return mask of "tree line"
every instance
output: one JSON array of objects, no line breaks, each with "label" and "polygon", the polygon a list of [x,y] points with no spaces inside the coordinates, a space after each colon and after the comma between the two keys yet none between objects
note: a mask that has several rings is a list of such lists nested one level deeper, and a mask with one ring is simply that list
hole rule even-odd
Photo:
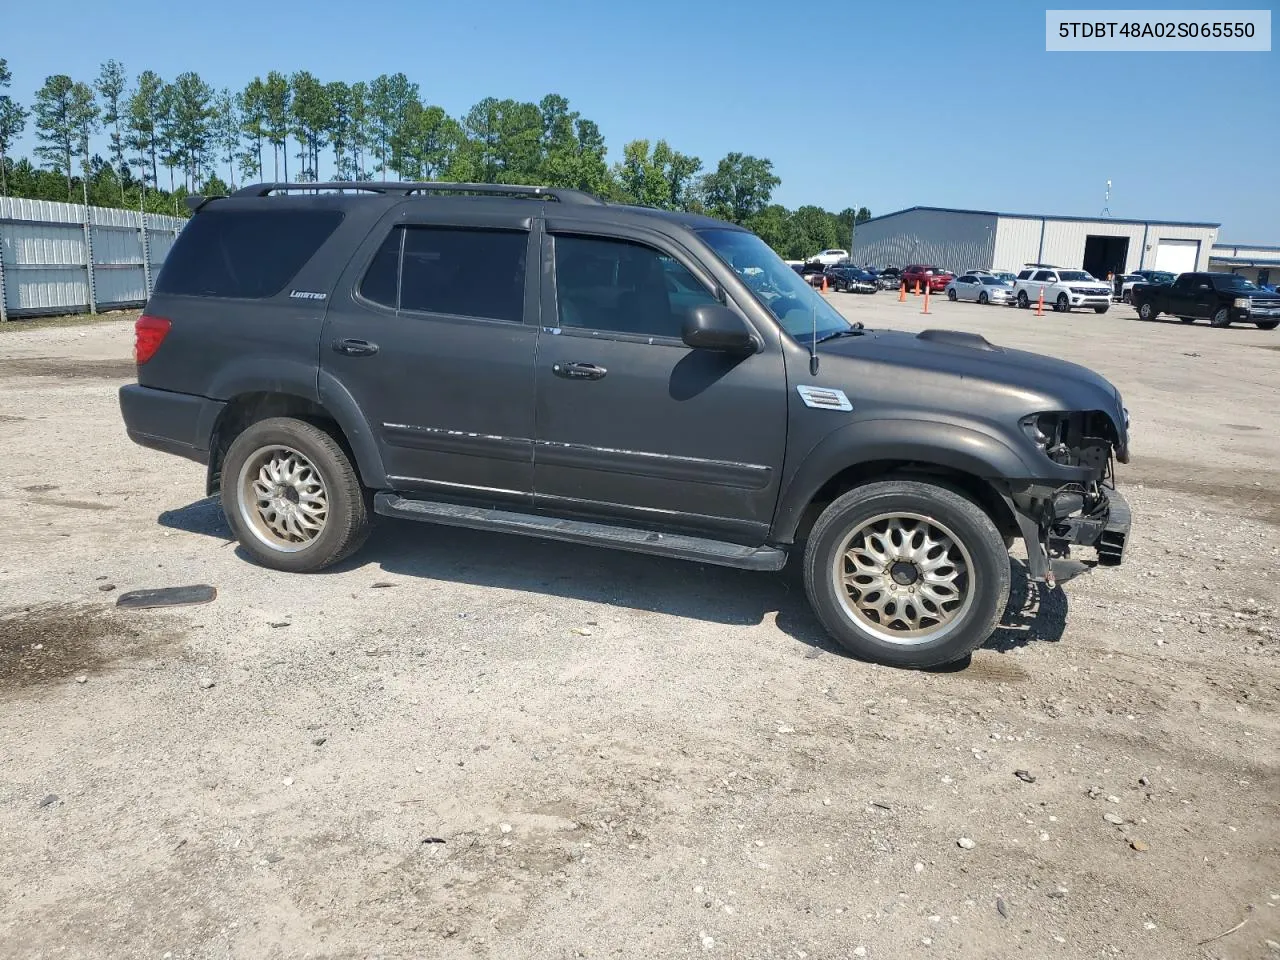
[{"label": "tree line", "polygon": [[[121,62],[108,59],[90,83],[60,73],[47,77],[28,108],[7,93],[12,77],[5,60],[0,58],[0,195],[72,201],[184,215],[183,197],[193,194],[218,195],[255,180],[298,182],[402,179],[545,185],[586,190],[610,201],[709,214],[753,229],[785,257],[799,259],[825,248],[847,246],[854,223],[871,217],[866,207],[833,212],[814,205],[791,210],[770,201],[780,182],[769,159],[733,151],[707,169],[700,158],[680,152],[663,139],[627,141],[620,160],[608,164],[605,139],[596,123],[573,110],[565,97],[550,93],[536,103],[488,97],[457,118],[424,100],[418,86],[403,73],[384,74],[368,82],[323,81],[305,69],[287,76],[276,70],[250,80],[242,90],[216,89],[191,70],[167,81],[151,70],[144,70],[131,82]],[[35,139],[34,158],[12,157],[11,150],[30,122]],[[91,151],[90,140],[103,133],[107,156]]]}]

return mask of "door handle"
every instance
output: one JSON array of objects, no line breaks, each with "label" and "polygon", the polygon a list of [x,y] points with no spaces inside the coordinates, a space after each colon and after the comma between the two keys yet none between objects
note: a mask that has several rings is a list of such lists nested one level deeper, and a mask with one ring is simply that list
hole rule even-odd
[{"label": "door handle", "polygon": [[377,344],[361,339],[346,339],[337,341],[332,344],[333,350],[338,353],[349,356],[370,356],[376,354],[379,348]]},{"label": "door handle", "polygon": [[570,379],[599,380],[607,374],[607,369],[596,364],[584,362],[574,362],[570,363],[554,363],[552,370],[555,375],[563,378]]}]

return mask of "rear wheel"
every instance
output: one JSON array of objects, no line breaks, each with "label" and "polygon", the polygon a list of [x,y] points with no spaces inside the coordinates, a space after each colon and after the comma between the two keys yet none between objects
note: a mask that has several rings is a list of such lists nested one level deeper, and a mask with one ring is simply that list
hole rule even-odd
[{"label": "rear wheel", "polygon": [[1225,307],[1220,307],[1212,314],[1210,322],[1213,327],[1224,328],[1230,326],[1231,322],[1229,309]]},{"label": "rear wheel", "polygon": [[348,456],[332,435],[310,423],[282,416],[253,423],[233,441],[223,462],[221,500],[227,521],[243,548],[261,565],[291,572],[312,572],[334,564],[361,547],[369,532],[369,517],[363,489]]},{"label": "rear wheel", "polygon": [[957,292],[953,289],[948,289],[946,292],[948,300],[954,302],[957,300]]},{"label": "rear wheel", "polygon": [[1153,321],[1158,317],[1159,313],[1150,302],[1142,302],[1138,309],[1139,318],[1146,321]]},{"label": "rear wheel", "polygon": [[1131,295],[1131,291],[1124,291],[1121,298],[1123,303],[1128,304],[1132,303]]},{"label": "rear wheel", "polygon": [[971,500],[948,488],[913,480],[880,481],[855,488],[829,505],[812,528],[804,556],[805,588],[815,613],[833,638],[854,656],[894,666],[924,669],[961,659],[987,640],[1003,613],[1010,590],[1010,566],[1004,540],[987,514]]},{"label": "rear wheel", "polygon": [[1272,320],[1266,321],[1254,321],[1258,329],[1268,331],[1276,329],[1280,325],[1280,321]]},{"label": "rear wheel", "polygon": [[1031,304],[1025,291],[1019,291],[1017,295],[1017,302],[1019,307],[1023,309],[1028,309]]},{"label": "rear wheel", "polygon": [[1070,312],[1070,303],[1068,297],[1064,292],[1057,297],[1055,304],[1055,309],[1057,312],[1066,313]]},{"label": "rear wheel", "polygon": [[979,304],[986,305],[988,304],[989,300],[988,296],[986,292],[981,292],[978,299]]}]

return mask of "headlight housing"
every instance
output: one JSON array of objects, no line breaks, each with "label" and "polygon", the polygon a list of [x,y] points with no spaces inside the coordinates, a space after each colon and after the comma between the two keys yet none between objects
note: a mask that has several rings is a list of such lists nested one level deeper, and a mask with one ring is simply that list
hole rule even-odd
[{"label": "headlight housing", "polygon": [[1241,308],[1248,309],[1251,305],[1251,299],[1242,297],[1233,299],[1233,306],[1236,308]]}]

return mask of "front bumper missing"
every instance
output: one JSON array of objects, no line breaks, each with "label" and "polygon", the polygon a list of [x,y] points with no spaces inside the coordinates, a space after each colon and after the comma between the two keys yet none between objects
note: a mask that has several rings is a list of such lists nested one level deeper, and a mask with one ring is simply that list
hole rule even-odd
[{"label": "front bumper missing", "polygon": [[1055,580],[1051,558],[1068,556],[1072,545],[1091,547],[1096,551],[1098,564],[1104,566],[1118,566],[1122,561],[1131,525],[1131,512],[1127,502],[1116,489],[1108,487],[1104,489],[1105,501],[1086,514],[1082,512],[1083,499],[1081,493],[1064,488],[1040,503],[1042,507],[1039,518],[1013,501],[1009,501],[1027,549],[1029,575],[1032,580],[1054,586]]}]

